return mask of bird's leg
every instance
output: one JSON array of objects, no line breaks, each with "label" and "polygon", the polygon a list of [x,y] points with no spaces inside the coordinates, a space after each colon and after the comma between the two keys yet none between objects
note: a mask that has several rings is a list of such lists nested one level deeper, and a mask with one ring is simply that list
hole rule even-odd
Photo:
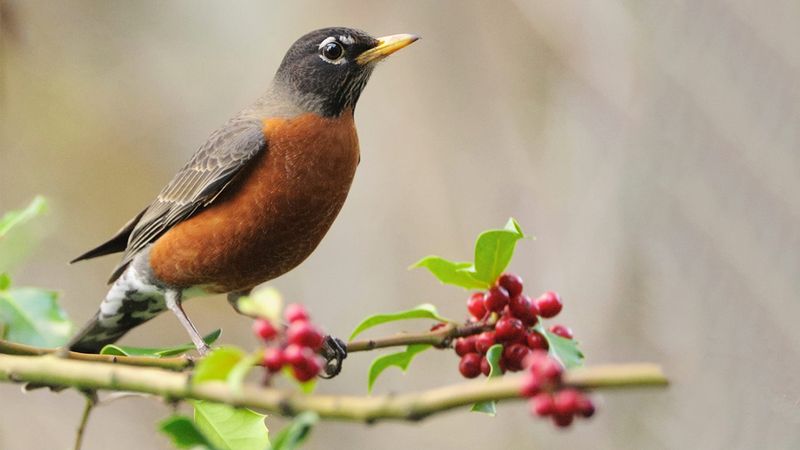
[{"label": "bird's leg", "polygon": [[182,307],[181,302],[182,294],[180,290],[168,289],[165,293],[165,299],[166,305],[177,317],[181,324],[186,330],[200,355],[204,356],[211,350],[205,342],[198,332],[196,328],[186,314]]},{"label": "bird's leg", "polygon": [[251,293],[251,289],[246,289],[239,291],[231,292],[227,294],[227,299],[229,303],[238,314],[242,315],[246,315],[239,309],[238,304],[238,300],[242,297],[247,296]]},{"label": "bird's leg", "polygon": [[328,334],[324,339],[322,347],[320,351],[321,355],[326,361],[324,369],[325,374],[321,377],[328,379],[333,378],[341,372],[343,361],[347,356],[346,344],[341,340]]}]

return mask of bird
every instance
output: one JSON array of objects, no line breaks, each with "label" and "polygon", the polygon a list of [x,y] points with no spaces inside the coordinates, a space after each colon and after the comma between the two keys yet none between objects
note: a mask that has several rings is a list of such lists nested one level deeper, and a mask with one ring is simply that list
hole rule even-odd
[{"label": "bird", "polygon": [[123,253],[109,280],[110,287],[95,314],[63,348],[74,352],[97,353],[106,345],[116,342],[131,329],[168,310],[174,314],[202,356],[210,350],[181,305],[186,298],[224,293],[233,307],[256,286],[280,276],[298,266],[313,252],[332,224],[347,197],[361,155],[354,119],[354,109],[377,63],[419,39],[415,34],[398,34],[375,38],[363,31],[344,27],[329,27],[307,33],[290,46],[266,92],[216,130],[151,202],[107,241],[75,258],[72,263],[115,253]]}]

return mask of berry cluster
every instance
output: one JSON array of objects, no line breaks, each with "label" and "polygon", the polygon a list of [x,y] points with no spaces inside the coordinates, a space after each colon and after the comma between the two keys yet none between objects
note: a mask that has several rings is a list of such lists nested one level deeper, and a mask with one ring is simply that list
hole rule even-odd
[{"label": "berry cluster", "polygon": [[288,324],[278,328],[269,320],[262,318],[257,319],[253,325],[253,332],[266,343],[273,344],[264,351],[263,365],[271,373],[279,372],[284,366],[289,366],[295,379],[301,382],[309,381],[319,374],[323,366],[323,359],[317,354],[323,344],[323,336],[319,329],[310,322],[308,313],[302,305],[290,304],[284,309],[284,318]]},{"label": "berry cluster", "polygon": [[524,378],[521,394],[530,398],[531,413],[541,417],[551,417],[555,425],[562,427],[568,427],[576,416],[587,418],[591,417],[595,411],[595,407],[591,400],[582,392],[573,388],[562,388],[562,381],[563,367],[543,350],[534,350],[526,359],[524,363],[528,369],[528,375]]},{"label": "berry cluster", "polygon": [[[475,378],[481,374],[488,375],[490,367],[485,355],[489,348],[498,343],[503,345],[503,351],[499,364],[501,371],[522,371],[524,360],[532,350],[548,350],[548,343],[544,336],[532,328],[540,318],[552,318],[560,312],[563,306],[561,299],[557,293],[549,291],[534,300],[523,293],[523,281],[518,275],[506,273],[500,276],[492,287],[486,292],[478,292],[471,295],[467,302],[467,308],[473,322],[487,322],[496,319],[493,330],[486,331],[480,334],[457,339],[454,344],[455,352],[460,356],[459,371],[465,378]],[[549,331],[571,340],[573,331],[562,325],[555,325]]]},{"label": "berry cluster", "polygon": [[[474,378],[482,374],[489,375],[490,365],[486,357],[487,350],[495,344],[502,344],[503,350],[498,366],[502,372],[528,370],[522,389],[522,395],[530,398],[532,413],[544,417],[549,416],[558,427],[570,426],[575,416],[590,417],[594,412],[594,405],[585,394],[575,389],[562,387],[563,366],[548,355],[549,344],[546,338],[533,327],[542,319],[553,318],[561,312],[563,304],[559,295],[550,290],[534,300],[523,294],[523,280],[517,275],[506,273],[501,275],[487,292],[478,292],[471,295],[467,302],[467,308],[470,314],[470,321],[475,323],[494,324],[493,330],[457,339],[454,344],[455,352],[460,356],[459,371],[465,378]],[[567,339],[573,339],[573,330],[563,325],[553,325],[548,329],[552,333]]]}]

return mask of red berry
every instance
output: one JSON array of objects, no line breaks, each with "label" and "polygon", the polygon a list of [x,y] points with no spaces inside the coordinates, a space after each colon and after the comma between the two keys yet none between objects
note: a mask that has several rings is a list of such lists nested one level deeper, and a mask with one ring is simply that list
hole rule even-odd
[{"label": "red berry", "polygon": [[475,345],[476,349],[479,354],[486,354],[489,348],[495,344],[495,336],[494,332],[487,331],[478,335],[475,339]]},{"label": "red berry", "polygon": [[264,366],[271,372],[276,372],[281,369],[285,362],[284,356],[281,349],[275,348],[270,348],[265,351],[263,362]]},{"label": "red berry", "polygon": [[552,333],[567,339],[573,339],[573,333],[571,329],[563,325],[554,325],[549,328]]},{"label": "red berry", "polygon": [[536,307],[536,302],[532,300],[530,300],[530,310],[531,314],[535,316],[539,316],[541,314],[540,313],[537,306]]},{"label": "red berry", "polygon": [[532,367],[533,372],[542,377],[543,381],[555,384],[560,384],[563,371],[561,364],[552,358],[549,357],[540,361]]},{"label": "red berry", "polygon": [[509,298],[508,292],[503,287],[497,286],[493,286],[488,292],[485,297],[484,302],[486,309],[493,312],[499,312],[508,304]]},{"label": "red berry", "polygon": [[533,325],[537,322],[536,314],[532,312],[531,301],[529,297],[525,295],[518,295],[511,298],[509,302],[509,310],[512,315],[521,321],[524,325],[529,327]]},{"label": "red berry", "polygon": [[536,349],[544,350],[548,350],[549,346],[548,342],[542,334],[535,330],[533,330],[527,334],[527,343],[528,347],[532,350],[538,350]]},{"label": "red berry", "polygon": [[307,321],[309,317],[308,313],[305,307],[299,304],[290,304],[286,306],[284,312],[284,316],[287,321],[291,323],[298,321]]},{"label": "red berry", "polygon": [[314,354],[311,350],[305,347],[299,346],[294,344],[290,344],[284,349],[283,354],[284,361],[289,364],[293,366],[297,366],[301,365],[306,358],[309,353]]},{"label": "red berry", "polygon": [[488,376],[489,375],[491,371],[491,367],[486,357],[481,357],[480,365],[481,371],[481,372],[484,376]]},{"label": "red berry", "polygon": [[497,322],[495,326],[495,340],[498,342],[507,342],[519,339],[524,333],[524,325],[519,319],[508,316],[502,316]]},{"label": "red berry", "polygon": [[525,367],[528,367],[531,371],[535,371],[536,367],[544,361],[550,358],[548,352],[540,349],[533,349],[528,356],[524,362]]},{"label": "red berry", "polygon": [[588,418],[593,416],[595,412],[595,407],[593,403],[589,397],[584,394],[582,392],[578,402],[578,412],[583,418]]},{"label": "red berry", "polygon": [[497,367],[503,375],[507,370],[509,370],[507,366],[507,361],[501,356],[501,357],[498,362]]},{"label": "red berry", "polygon": [[574,389],[569,388],[556,392],[554,395],[554,409],[556,414],[573,415],[578,411],[579,402],[582,394],[578,391]]},{"label": "red berry", "polygon": [[572,414],[566,415],[556,413],[552,415],[552,419],[555,425],[562,428],[568,427],[572,423],[574,418]]},{"label": "red berry", "polygon": [[470,296],[467,302],[467,308],[472,317],[473,317],[477,320],[480,320],[485,317],[486,313],[486,309],[484,303],[484,294],[481,292],[476,292]]},{"label": "red berry", "polygon": [[504,273],[499,277],[497,281],[497,285],[503,287],[508,293],[510,297],[514,297],[520,295],[523,289],[523,282],[522,278],[514,274],[508,273]]},{"label": "red berry", "polygon": [[320,373],[322,366],[320,359],[317,355],[313,354],[308,357],[304,358],[300,364],[294,365],[292,367],[292,371],[293,375],[298,381],[303,382],[309,381],[315,377]]},{"label": "red berry", "polygon": [[464,356],[469,353],[473,353],[477,352],[476,347],[475,336],[467,336],[469,337],[460,338],[456,339],[454,346],[456,354],[460,356]]},{"label": "red berry", "polygon": [[459,365],[459,370],[462,375],[467,378],[475,378],[481,374],[481,356],[476,353],[468,353],[461,358]]},{"label": "red berry", "polygon": [[528,373],[523,379],[522,386],[520,390],[521,395],[525,397],[533,397],[541,392],[541,383],[538,377],[531,373]]},{"label": "red berry", "polygon": [[545,417],[554,413],[554,405],[553,398],[551,394],[546,392],[541,392],[532,397],[530,402],[531,412],[541,417]]},{"label": "red berry", "polygon": [[323,342],[323,336],[315,326],[306,321],[296,321],[290,324],[286,332],[287,341],[291,344],[310,348],[315,351],[321,347]]},{"label": "red berry", "polygon": [[276,328],[272,324],[269,320],[265,319],[258,319],[253,322],[253,332],[264,341],[268,341],[274,338],[278,333]]},{"label": "red berry", "polygon": [[519,344],[511,344],[504,348],[502,356],[505,362],[505,366],[512,372],[521,370],[523,361],[529,353],[529,349],[525,345]]},{"label": "red berry", "polygon": [[551,291],[547,291],[535,301],[535,305],[541,317],[546,318],[551,318],[557,315],[562,309],[563,305],[560,296],[555,292]]}]

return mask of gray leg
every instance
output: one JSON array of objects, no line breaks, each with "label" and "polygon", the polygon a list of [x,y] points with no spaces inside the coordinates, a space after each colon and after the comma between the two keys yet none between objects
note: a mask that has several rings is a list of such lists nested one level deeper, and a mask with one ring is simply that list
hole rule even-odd
[{"label": "gray leg", "polygon": [[245,290],[231,292],[227,294],[227,299],[229,303],[234,309],[238,314],[244,315],[238,306],[238,301],[241,297],[248,296],[252,289],[247,289]]},{"label": "gray leg", "polygon": [[165,299],[166,305],[177,317],[182,326],[184,327],[190,336],[200,355],[205,355],[211,350],[203,340],[196,328],[186,314],[181,305],[181,291],[169,289],[165,293]]}]

